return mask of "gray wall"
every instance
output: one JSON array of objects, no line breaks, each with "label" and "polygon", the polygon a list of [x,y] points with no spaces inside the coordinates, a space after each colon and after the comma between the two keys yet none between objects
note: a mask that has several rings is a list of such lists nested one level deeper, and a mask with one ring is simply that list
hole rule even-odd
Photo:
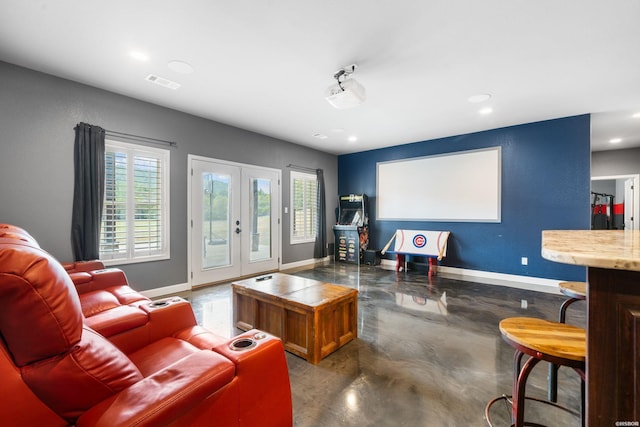
[{"label": "gray wall", "polygon": [[617,201],[616,188],[616,180],[593,180],[591,183],[591,191],[606,194],[615,195]]},{"label": "gray wall", "polygon": [[591,158],[591,177],[640,174],[640,148],[630,148],[632,149],[613,150],[593,152]]},{"label": "gray wall", "polygon": [[[144,290],[187,282],[187,155],[191,154],[225,160],[274,168],[282,170],[282,206],[289,206],[289,164],[324,169],[326,192],[328,241],[333,242],[332,228],[337,200],[337,157],[329,154],[130,98],[9,64],[0,61],[0,223],[9,223],[24,227],[35,237],[43,248],[62,261],[72,260],[70,229],[73,192],[73,156],[74,126],[81,121],[111,130],[178,142],[178,147],[171,150],[171,260],[121,266],[136,289]],[[289,245],[289,215],[282,214],[282,264],[313,258],[313,244]]]}]

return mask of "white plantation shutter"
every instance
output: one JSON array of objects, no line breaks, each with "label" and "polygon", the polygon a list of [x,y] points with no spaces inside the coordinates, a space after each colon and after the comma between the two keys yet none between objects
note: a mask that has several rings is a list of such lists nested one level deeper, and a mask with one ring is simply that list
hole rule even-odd
[{"label": "white plantation shutter", "polygon": [[316,236],[317,198],[317,179],[315,175],[291,171],[291,243],[302,243],[315,241]]},{"label": "white plantation shutter", "polygon": [[100,238],[100,256],[102,260],[123,258],[127,256],[127,224],[126,220],[127,212],[126,186],[127,178],[127,157],[125,153],[112,150],[111,147],[106,146],[105,159],[105,198],[103,208]]},{"label": "white plantation shutter", "polygon": [[162,199],[161,195],[163,183],[161,173],[161,163],[159,159],[146,156],[134,156],[134,198],[135,226],[134,251],[137,256],[147,256],[154,255],[162,251],[162,217],[160,204]]},{"label": "white plantation shutter", "polygon": [[168,189],[169,151],[165,150],[106,140],[105,167],[105,198],[102,221],[100,251],[101,259],[112,264],[162,259],[169,258],[169,194]]}]

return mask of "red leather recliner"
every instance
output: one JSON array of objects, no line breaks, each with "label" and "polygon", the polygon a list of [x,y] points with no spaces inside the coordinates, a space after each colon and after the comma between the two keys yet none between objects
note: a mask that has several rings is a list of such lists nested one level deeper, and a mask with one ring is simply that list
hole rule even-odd
[{"label": "red leather recliner", "polygon": [[[61,264],[69,274],[79,295],[83,314],[88,325],[107,338],[121,334],[135,328],[144,326],[149,320],[148,315],[139,307],[149,304],[151,300],[130,287],[124,272],[116,268],[106,268],[102,262],[96,260],[67,263]],[[119,335],[115,340],[123,340]]]},{"label": "red leather recliner", "polygon": [[[139,348],[126,355],[108,340],[85,324],[78,295],[68,273],[56,260],[32,242],[18,239],[0,238],[0,375],[4,379],[0,393],[0,415],[3,424],[25,426],[209,426],[288,426],[292,424],[290,387],[282,342],[276,338],[254,330],[230,340],[213,334],[192,322],[193,316],[178,316],[178,321],[158,322]],[[147,307],[149,315],[165,308]],[[178,308],[178,313],[185,314],[185,308]],[[187,307],[181,303],[175,307]]]},{"label": "red leather recliner", "polygon": [[[151,303],[150,299],[137,292],[130,287],[123,271],[116,268],[105,268],[104,264],[98,260],[67,263],[61,264],[69,274],[75,286],[80,298],[80,303],[86,324],[97,332],[111,340],[123,351],[136,349],[145,344],[141,339],[145,332],[138,329],[145,328],[150,320],[148,312],[140,307]],[[25,230],[12,224],[0,224],[0,238],[15,239],[27,242],[39,247],[38,241]]]},{"label": "red leather recliner", "polygon": [[[146,327],[150,321],[148,310],[145,309],[152,301],[130,287],[123,271],[116,268],[103,268],[98,270],[77,271],[69,273],[79,296],[81,309],[87,325],[109,339],[120,347],[119,342],[127,340],[127,335],[131,334],[136,329]],[[126,351],[126,347],[120,348]]]}]

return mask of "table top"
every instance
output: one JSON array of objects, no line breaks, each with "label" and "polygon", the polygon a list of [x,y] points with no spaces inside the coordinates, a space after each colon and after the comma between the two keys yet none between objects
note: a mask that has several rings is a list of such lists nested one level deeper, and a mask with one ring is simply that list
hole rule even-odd
[{"label": "table top", "polygon": [[292,302],[297,302],[306,306],[317,307],[346,296],[357,294],[357,290],[348,287],[306,278],[279,273],[273,273],[268,275],[237,281],[232,283],[232,287],[236,288],[245,289],[271,296]]},{"label": "table top", "polygon": [[622,270],[640,271],[640,231],[636,230],[548,230],[542,232],[542,254],[543,258],[560,263],[571,264],[602,268]]}]

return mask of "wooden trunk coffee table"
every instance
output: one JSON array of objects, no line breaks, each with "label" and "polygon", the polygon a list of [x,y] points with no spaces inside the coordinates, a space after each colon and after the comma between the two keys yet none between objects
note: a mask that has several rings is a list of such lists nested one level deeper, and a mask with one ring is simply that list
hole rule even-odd
[{"label": "wooden trunk coffee table", "polygon": [[287,351],[299,356],[311,363],[316,364],[322,359],[347,343],[357,337],[357,290],[343,286],[279,273],[275,273],[267,276],[232,282],[234,325],[241,330],[259,329],[281,338]]}]

